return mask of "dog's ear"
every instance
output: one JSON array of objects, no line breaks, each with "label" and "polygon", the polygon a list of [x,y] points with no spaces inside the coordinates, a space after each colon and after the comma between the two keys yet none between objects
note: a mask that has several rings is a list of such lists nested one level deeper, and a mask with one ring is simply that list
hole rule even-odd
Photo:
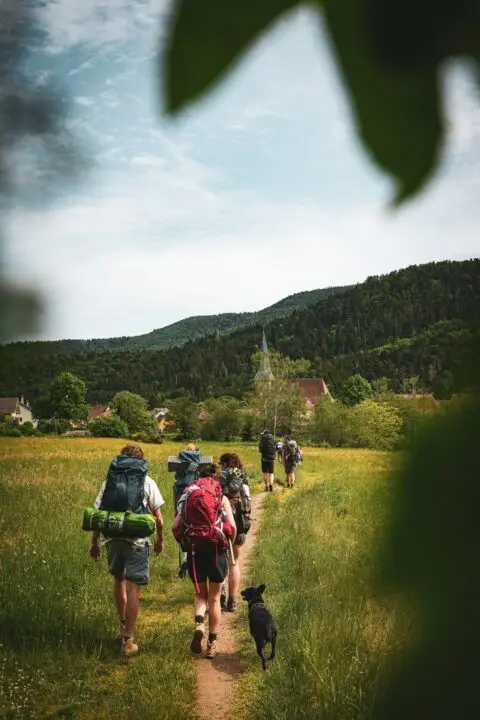
[{"label": "dog's ear", "polygon": [[263,594],[266,588],[266,586],[265,584],[261,584],[261,585],[257,587],[257,593],[261,595],[262,594]]}]

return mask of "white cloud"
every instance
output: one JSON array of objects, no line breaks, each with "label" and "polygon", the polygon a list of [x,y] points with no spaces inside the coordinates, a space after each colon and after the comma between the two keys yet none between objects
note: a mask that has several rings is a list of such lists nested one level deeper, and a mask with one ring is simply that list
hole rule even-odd
[{"label": "white cloud", "polygon": [[142,175],[134,178],[115,195],[93,197],[70,207],[12,217],[10,224],[10,261],[18,280],[37,279],[51,301],[47,337],[92,337],[142,333],[189,315],[260,309],[295,291],[360,281],[369,275],[383,273],[412,264],[450,257],[475,256],[478,252],[480,213],[465,212],[480,187],[474,177],[462,177],[470,188],[469,196],[451,193],[459,178],[449,176],[438,182],[429,194],[396,214],[388,214],[375,205],[345,205],[341,213],[312,201],[282,203],[264,200],[254,193],[220,192],[204,180],[190,185],[164,168],[142,168]]},{"label": "white cloud", "polygon": [[95,48],[103,48],[124,41],[131,40],[137,32],[144,30],[150,31],[155,25],[159,26],[159,21],[169,4],[167,0],[46,0],[37,11],[37,16],[40,23],[47,32],[50,42],[49,50],[56,53],[76,46]]},{"label": "white cloud", "polygon": [[131,165],[135,167],[165,167],[165,161],[162,157],[151,155],[140,155],[132,158]]},{"label": "white cloud", "polygon": [[91,97],[80,96],[76,96],[75,98],[74,96],[74,102],[79,105],[87,107],[95,104],[95,99]]}]

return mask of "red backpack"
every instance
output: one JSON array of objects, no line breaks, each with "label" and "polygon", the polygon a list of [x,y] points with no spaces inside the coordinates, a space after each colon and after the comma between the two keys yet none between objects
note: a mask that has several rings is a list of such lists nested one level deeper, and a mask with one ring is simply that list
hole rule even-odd
[{"label": "red backpack", "polygon": [[176,539],[192,551],[211,548],[215,546],[221,550],[226,550],[228,546],[228,539],[233,534],[230,523],[224,515],[222,500],[222,489],[219,481],[211,477],[205,477],[198,479],[187,487],[181,498],[181,514],[183,521],[183,527],[179,528],[176,534]]}]

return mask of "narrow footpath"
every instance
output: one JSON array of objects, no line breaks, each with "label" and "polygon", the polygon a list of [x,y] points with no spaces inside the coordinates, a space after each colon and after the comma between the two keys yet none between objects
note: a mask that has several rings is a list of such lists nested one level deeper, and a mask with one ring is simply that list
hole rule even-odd
[{"label": "narrow footpath", "polygon": [[[222,613],[222,621],[218,641],[219,655],[213,660],[207,660],[203,656],[194,659],[196,674],[196,709],[195,716],[200,720],[211,720],[215,717],[225,720],[232,720],[232,706],[236,680],[240,677],[242,670],[240,663],[237,657],[238,643],[237,633],[235,625],[236,613]],[[257,493],[252,498],[252,526],[247,536],[242,555],[242,573],[241,588],[245,587],[244,581],[255,542],[261,516],[265,493]]]}]

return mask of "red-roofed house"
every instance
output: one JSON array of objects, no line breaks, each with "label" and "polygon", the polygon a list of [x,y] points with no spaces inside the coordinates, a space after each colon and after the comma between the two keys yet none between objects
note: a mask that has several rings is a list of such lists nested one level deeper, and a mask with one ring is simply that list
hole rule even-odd
[{"label": "red-roofed house", "polygon": [[320,399],[323,398],[333,400],[326,384],[323,378],[296,378],[291,381],[297,385],[301,395],[304,397],[307,411],[313,409]]},{"label": "red-roofed house", "polygon": [[103,417],[108,415],[112,412],[108,406],[100,405],[96,405],[94,406],[89,406],[88,411],[88,422],[98,419],[99,417]]}]

